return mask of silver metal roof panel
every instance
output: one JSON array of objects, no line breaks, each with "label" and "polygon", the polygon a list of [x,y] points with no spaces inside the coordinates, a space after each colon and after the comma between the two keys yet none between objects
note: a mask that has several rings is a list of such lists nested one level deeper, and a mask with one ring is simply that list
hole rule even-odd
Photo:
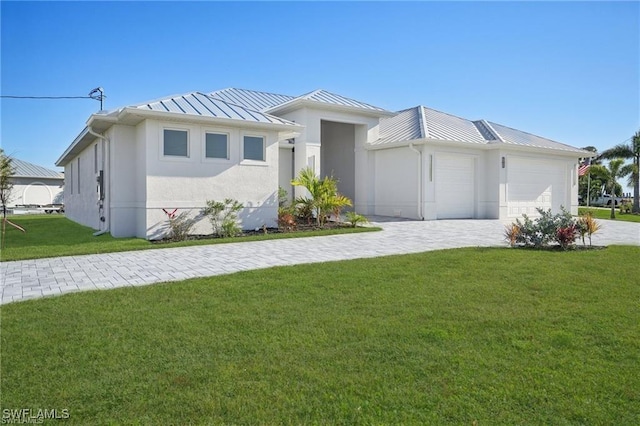
[{"label": "silver metal roof panel", "polygon": [[492,122],[489,122],[490,125],[502,139],[504,143],[508,144],[533,147],[553,149],[576,152],[584,152],[583,150],[558,142],[538,136]]},{"label": "silver metal roof panel", "polygon": [[479,143],[483,144],[487,142],[473,122],[453,115],[428,108],[422,106],[426,122],[427,133],[426,138],[433,139],[474,143]]},{"label": "silver metal roof panel", "polygon": [[32,163],[17,159],[12,157],[12,164],[15,170],[14,175],[16,177],[46,178],[60,179],[64,179],[64,174],[53,170],[48,169],[44,167],[36,165]]},{"label": "silver metal roof panel", "polygon": [[324,103],[336,105],[356,108],[380,112],[387,112],[384,109],[337,94],[331,93],[325,90],[320,89],[299,97],[301,99]]},{"label": "silver metal roof panel", "polygon": [[135,108],[161,112],[169,112],[179,114],[207,117],[232,119],[260,123],[294,124],[288,121],[275,116],[258,111],[256,111],[244,106],[238,105],[197,92],[174,96],[147,103],[132,106]]},{"label": "silver metal roof panel", "polygon": [[373,142],[376,144],[382,144],[390,142],[421,139],[425,137],[420,124],[420,111],[419,106],[398,112],[395,116],[380,119],[380,140]]},{"label": "silver metal roof panel", "polygon": [[222,90],[211,92],[209,96],[231,103],[255,110],[263,112],[269,109],[292,100],[296,97],[291,96],[257,91],[233,88],[228,88]]}]

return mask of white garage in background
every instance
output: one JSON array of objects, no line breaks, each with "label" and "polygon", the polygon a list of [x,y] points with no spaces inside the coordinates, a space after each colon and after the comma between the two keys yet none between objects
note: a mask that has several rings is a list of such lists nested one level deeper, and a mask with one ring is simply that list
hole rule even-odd
[{"label": "white garage in background", "polygon": [[12,164],[15,170],[12,179],[14,186],[7,207],[12,207],[16,205],[43,205],[55,203],[63,203],[64,176],[62,173],[15,158],[12,158]]}]

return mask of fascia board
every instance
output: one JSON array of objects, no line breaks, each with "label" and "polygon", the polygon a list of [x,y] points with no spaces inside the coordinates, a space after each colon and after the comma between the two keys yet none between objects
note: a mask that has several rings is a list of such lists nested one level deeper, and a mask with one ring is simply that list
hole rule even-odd
[{"label": "fascia board", "polygon": [[63,167],[68,163],[67,158],[75,149],[88,134],[88,127],[85,127],[69,146],[58,159],[54,164],[59,167]]},{"label": "fascia board", "polygon": [[123,120],[126,118],[137,117],[141,118],[135,124],[147,118],[156,119],[165,119],[169,121],[173,121],[197,123],[208,123],[206,124],[217,123],[238,128],[245,128],[262,129],[282,131],[294,131],[304,127],[296,123],[287,124],[281,123],[276,123],[254,122],[242,120],[219,117],[212,117],[189,115],[177,113],[146,110],[126,107],[118,115],[118,121]]},{"label": "fascia board", "polygon": [[500,150],[526,152],[539,154],[544,153],[573,158],[595,157],[595,155],[588,151],[575,151],[558,149],[543,147],[536,147],[502,143],[490,143],[484,144],[454,141],[439,140],[426,138],[428,139],[411,140],[392,142],[378,145],[372,144],[368,144],[366,150],[376,150],[389,149],[406,146],[410,144],[417,145],[427,145],[443,146],[461,148],[469,148],[483,150]]}]

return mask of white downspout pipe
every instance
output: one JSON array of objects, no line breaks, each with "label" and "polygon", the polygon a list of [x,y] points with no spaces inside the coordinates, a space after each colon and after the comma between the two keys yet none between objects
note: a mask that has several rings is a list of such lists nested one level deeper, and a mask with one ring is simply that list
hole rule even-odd
[{"label": "white downspout pipe", "polygon": [[[102,140],[107,144],[105,151],[102,156],[102,170],[106,169],[105,168],[105,157],[110,148],[109,144],[110,140],[106,137],[100,134],[95,132],[90,126],[87,126],[87,132],[93,136]],[[106,225],[105,229],[97,231],[98,232],[93,233],[93,236],[99,236],[108,233],[110,230],[110,217],[111,215],[109,211],[108,215],[108,221]],[[112,175],[108,172],[109,181]],[[107,187],[108,191],[110,191],[110,183]],[[104,181],[102,185],[105,185]],[[102,199],[100,202],[102,203]],[[109,200],[110,203],[110,197]]]},{"label": "white downspout pipe", "polygon": [[414,147],[414,143],[409,143],[408,147],[412,151],[418,155],[418,198],[417,196],[418,202],[417,212],[419,220],[424,220],[423,214],[422,209],[423,211],[423,193],[422,195],[423,182],[422,152]]}]

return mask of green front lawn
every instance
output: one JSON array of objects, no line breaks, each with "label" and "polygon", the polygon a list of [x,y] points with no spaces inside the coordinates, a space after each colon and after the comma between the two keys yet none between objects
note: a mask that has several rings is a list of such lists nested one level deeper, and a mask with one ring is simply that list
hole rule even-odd
[{"label": "green front lawn", "polygon": [[[589,211],[591,212],[594,218],[599,219],[611,220],[610,215],[611,209],[602,207],[579,207],[578,209],[579,215],[582,215]],[[619,209],[616,208],[615,213],[615,220],[622,221],[635,222],[640,223],[640,215],[636,214],[630,214],[628,213],[620,214]]]},{"label": "green front lawn", "polygon": [[180,242],[160,244],[137,238],[114,238],[107,234],[96,237],[92,235],[94,231],[90,228],[80,225],[62,216],[56,215],[27,215],[23,216],[12,216],[8,219],[28,230],[25,234],[7,224],[6,230],[5,247],[0,254],[0,260],[5,261],[31,259],[62,256],[92,254],[136,250],[189,246],[283,238],[306,237],[346,233],[376,231],[381,229],[376,227],[358,228],[341,228],[291,233],[260,235],[221,239],[192,240]]},{"label": "green front lawn", "polygon": [[1,409],[69,409],[70,418],[64,424],[469,424],[591,424],[637,425],[640,420],[640,308],[640,279],[636,268],[640,247],[613,246],[602,250],[561,252],[502,249],[459,249],[411,255],[267,269],[161,285],[81,293],[5,305],[1,311]]}]

